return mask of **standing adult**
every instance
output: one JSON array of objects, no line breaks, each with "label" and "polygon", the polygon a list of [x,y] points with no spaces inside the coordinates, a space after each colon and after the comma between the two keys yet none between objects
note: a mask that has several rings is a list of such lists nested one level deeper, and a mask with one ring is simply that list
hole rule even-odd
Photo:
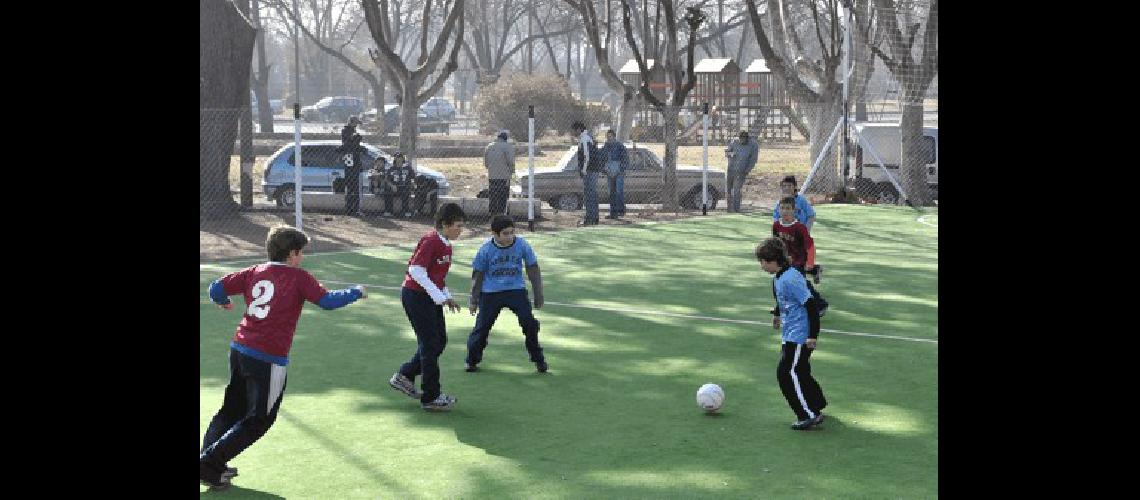
[{"label": "standing adult", "polygon": [[361,135],[356,131],[356,127],[360,124],[360,120],[355,116],[350,116],[346,125],[342,128],[341,137],[342,144],[340,150],[345,167],[345,210],[347,215],[360,215],[360,178],[362,171],[362,156]]},{"label": "standing adult", "polygon": [[484,155],[484,165],[488,172],[490,205],[489,210],[489,215],[496,215],[505,213],[509,191],[509,183],[514,173],[515,165],[515,148],[508,143],[509,132],[501,129],[496,140],[487,145]]},{"label": "standing adult", "polygon": [[616,219],[624,215],[626,211],[624,199],[624,176],[629,164],[629,157],[627,149],[621,142],[617,140],[615,131],[611,129],[607,131],[607,139],[602,148],[601,155],[605,162],[610,194],[609,213],[605,218],[610,219]]},{"label": "standing adult", "polygon": [[578,172],[583,181],[583,201],[585,209],[585,213],[580,225],[597,225],[599,221],[599,214],[597,194],[597,186],[598,174],[601,170],[598,152],[595,148],[595,141],[582,122],[577,121],[572,124],[572,130],[577,139],[578,146],[577,159]]},{"label": "standing adult", "polygon": [[750,138],[748,132],[742,130],[739,134],[738,139],[731,142],[726,149],[726,155],[728,159],[727,180],[728,212],[740,212],[741,208],[742,188],[749,173],[756,165],[758,158],[758,145],[756,141]]}]

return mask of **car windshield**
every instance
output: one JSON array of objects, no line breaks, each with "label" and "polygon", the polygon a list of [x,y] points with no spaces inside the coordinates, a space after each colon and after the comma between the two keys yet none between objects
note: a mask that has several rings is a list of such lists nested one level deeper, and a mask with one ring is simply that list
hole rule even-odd
[{"label": "car windshield", "polygon": [[577,148],[573,147],[568,150],[564,154],[560,159],[558,165],[564,170],[571,170],[571,161],[577,152]]}]

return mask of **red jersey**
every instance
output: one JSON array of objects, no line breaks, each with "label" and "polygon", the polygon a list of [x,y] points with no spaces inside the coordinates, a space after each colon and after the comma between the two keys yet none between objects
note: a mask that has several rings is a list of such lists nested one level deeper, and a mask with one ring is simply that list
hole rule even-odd
[{"label": "red jersey", "polygon": [[[452,249],[450,243],[445,241],[437,231],[434,230],[422,236],[408,262],[408,266],[421,266],[426,269],[429,279],[442,291],[445,286],[445,278],[451,265]],[[426,292],[405,270],[405,279],[402,286],[412,290]]]},{"label": "red jersey", "polygon": [[786,226],[780,219],[773,223],[772,235],[781,238],[787,247],[792,266],[808,269],[815,266],[815,253],[814,242],[805,225],[797,220]]},{"label": "red jersey", "polygon": [[304,301],[316,304],[328,292],[308,271],[281,263],[271,262],[250,267],[224,276],[221,280],[226,295],[243,294],[247,308],[233,338],[234,342],[272,356],[287,358]]}]

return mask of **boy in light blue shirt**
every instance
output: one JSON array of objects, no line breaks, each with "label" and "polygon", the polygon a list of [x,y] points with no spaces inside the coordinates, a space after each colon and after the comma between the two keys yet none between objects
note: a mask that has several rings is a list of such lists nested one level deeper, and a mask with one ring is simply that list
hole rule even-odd
[{"label": "boy in light blue shirt", "polygon": [[820,328],[819,301],[811,292],[803,275],[792,266],[783,241],[779,237],[767,239],[756,248],[755,254],[763,270],[774,275],[773,290],[777,303],[773,327],[781,330],[781,357],[777,366],[777,378],[781,390],[798,420],[790,426],[795,430],[805,430],[822,423],[824,418],[821,410],[828,405],[821,388],[811,373],[810,357],[816,347]]},{"label": "boy in light blue shirt", "polygon": [[[794,176],[788,174],[780,183],[780,187],[782,194],[781,198],[786,197],[793,197],[795,200],[795,219],[805,225],[809,232],[811,231],[815,221],[816,214],[810,202],[804,197],[796,193],[797,187],[797,183]],[[778,201],[774,209],[773,218],[774,222],[779,221],[780,217],[780,202]]]},{"label": "boy in light blue shirt", "polygon": [[525,338],[525,346],[539,373],[545,373],[548,369],[538,338],[540,324],[533,314],[522,275],[524,269],[534,288],[534,309],[540,309],[543,304],[541,273],[533,250],[525,239],[516,236],[513,220],[507,215],[496,215],[492,221],[491,228],[494,236],[483,244],[472,263],[472,288],[469,305],[470,314],[478,314],[475,326],[469,336],[466,363],[466,372],[476,372],[487,344],[490,331],[503,308],[508,308],[516,315]]}]

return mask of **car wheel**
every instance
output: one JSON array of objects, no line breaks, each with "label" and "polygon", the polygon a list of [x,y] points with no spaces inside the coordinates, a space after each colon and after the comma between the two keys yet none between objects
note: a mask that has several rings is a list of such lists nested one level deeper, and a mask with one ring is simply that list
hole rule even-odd
[{"label": "car wheel", "polygon": [[286,184],[278,189],[275,194],[275,199],[278,207],[294,207],[296,200],[296,193],[293,184]]},{"label": "car wheel", "polygon": [[887,182],[877,183],[878,191],[876,203],[893,205],[897,204],[899,200],[899,193],[891,183]]},{"label": "car wheel", "polygon": [[582,199],[580,195],[575,193],[570,194],[565,194],[561,195],[556,199],[555,208],[565,211],[572,210],[579,210],[582,206]]},{"label": "car wheel", "polygon": [[878,188],[876,183],[870,179],[866,178],[856,178],[851,185],[859,198],[877,198]]},{"label": "car wheel", "polygon": [[[701,208],[702,201],[701,190],[699,184],[690,189],[681,200],[682,207],[696,210]],[[715,209],[717,205],[719,194],[713,186],[709,185],[708,190],[709,209]]]},{"label": "car wheel", "polygon": [[430,216],[434,215],[438,207],[438,194],[437,190],[433,189],[425,196],[425,200],[419,208],[420,214]]}]

